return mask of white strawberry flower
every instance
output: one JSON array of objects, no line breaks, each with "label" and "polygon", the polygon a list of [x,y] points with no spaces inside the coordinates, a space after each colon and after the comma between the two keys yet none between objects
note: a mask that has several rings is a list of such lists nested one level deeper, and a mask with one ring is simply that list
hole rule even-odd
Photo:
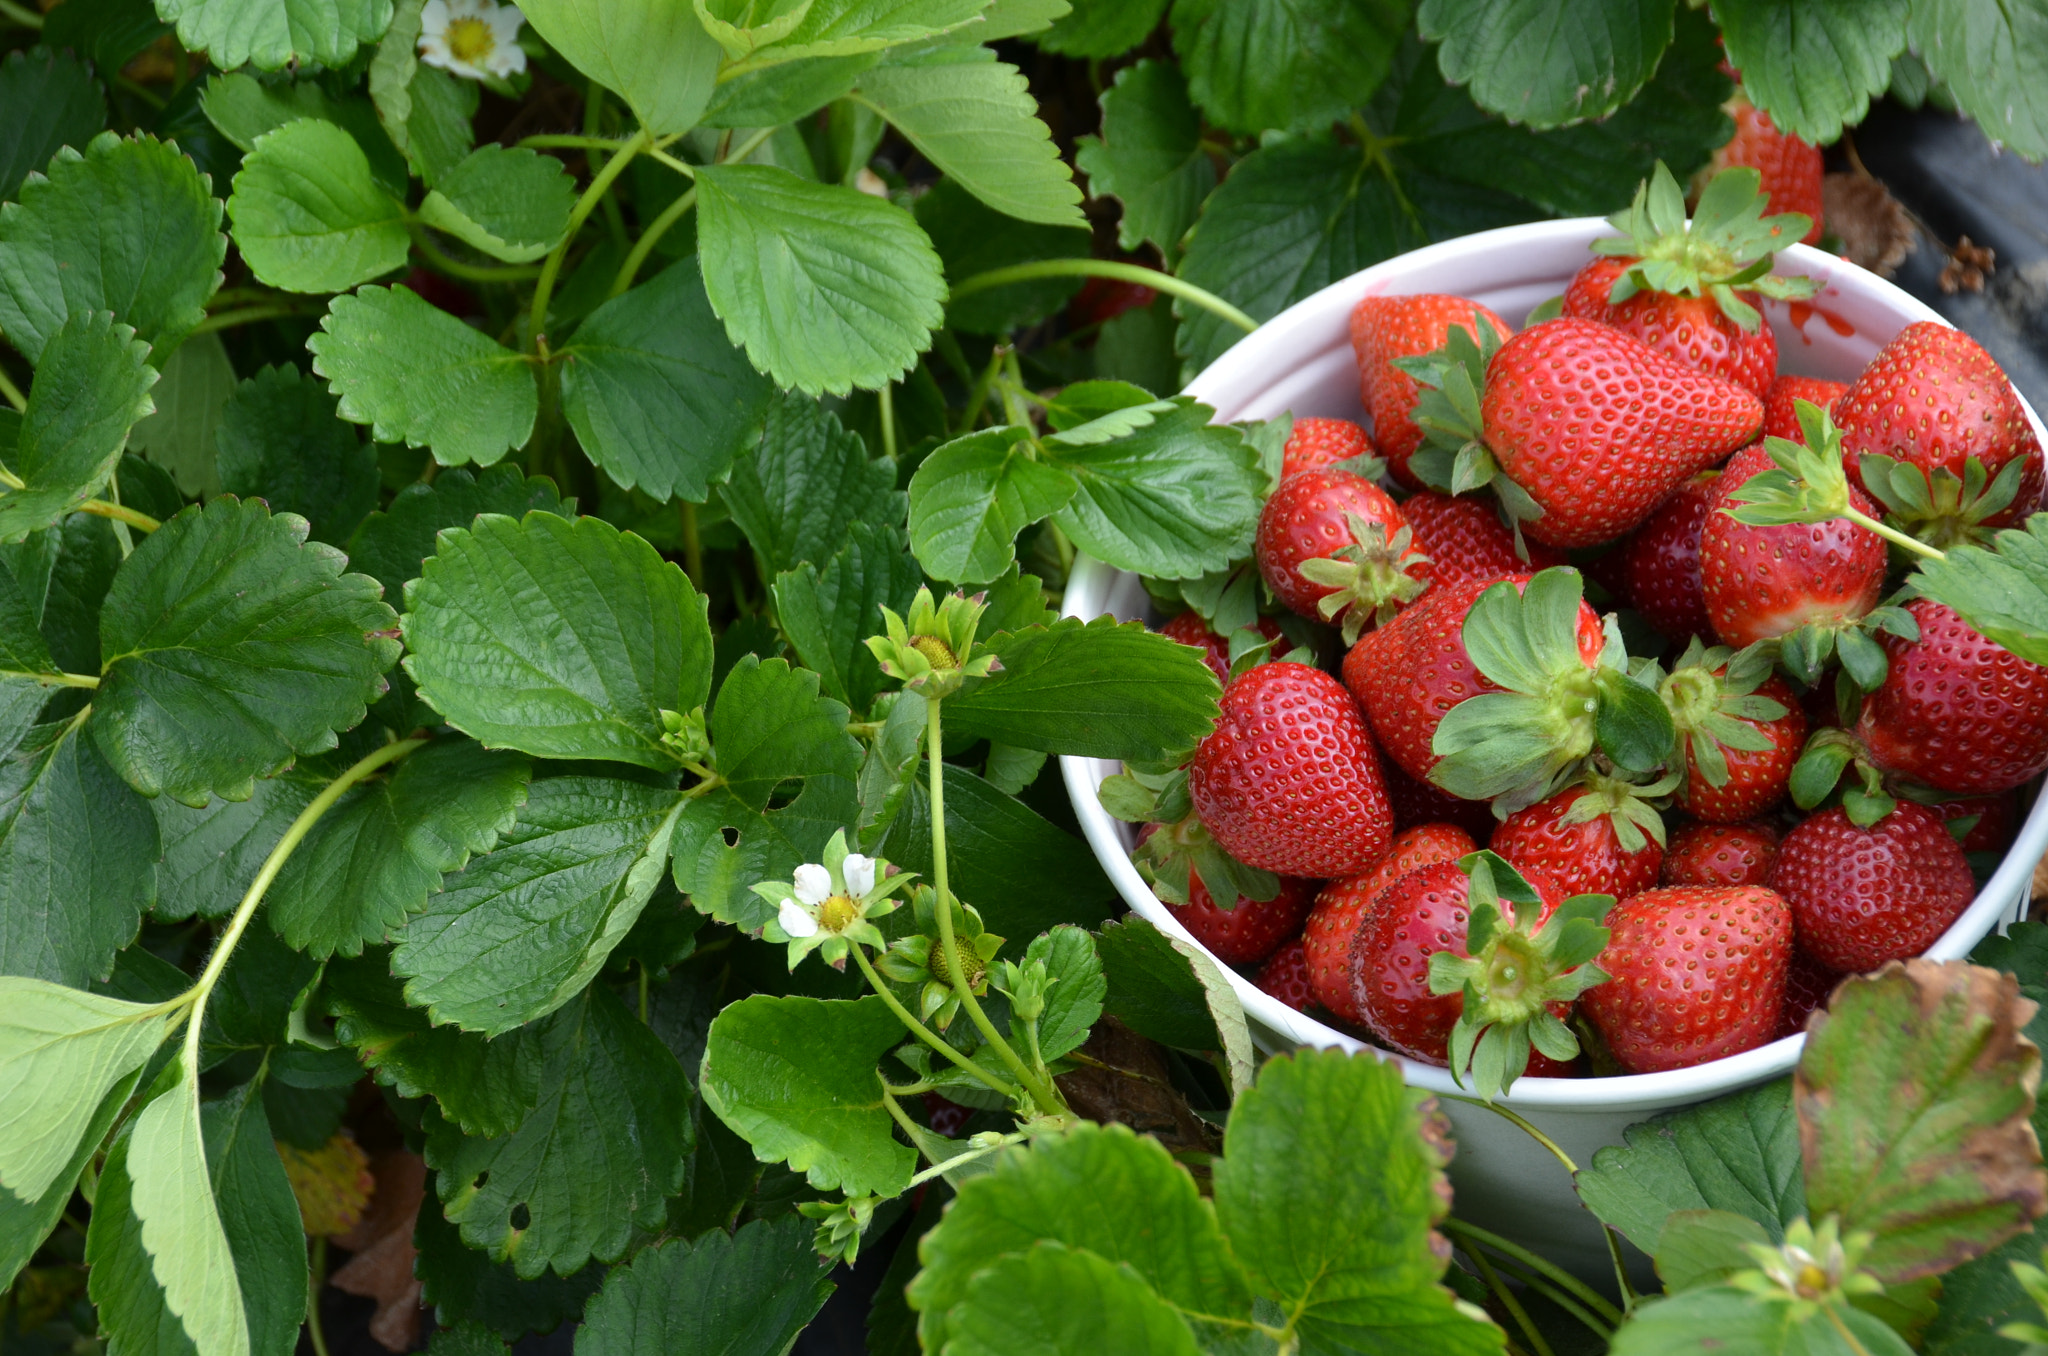
[{"label": "white strawberry flower", "polygon": [[870,920],[891,913],[900,903],[889,896],[914,877],[909,873],[889,874],[886,861],[847,851],[843,830],[827,844],[823,862],[799,864],[790,882],[766,882],[752,886],[753,892],[777,906],[774,919],[763,924],[762,935],[771,942],[788,942],[791,970],[812,950],[820,950],[827,962],[842,968],[851,945],[863,942],[880,950],[887,941]]},{"label": "white strawberry flower", "polygon": [[526,54],[516,43],[524,19],[518,7],[493,0],[426,0],[421,16],[422,28],[418,44],[418,53],[423,61],[471,80],[502,78],[526,70]]}]

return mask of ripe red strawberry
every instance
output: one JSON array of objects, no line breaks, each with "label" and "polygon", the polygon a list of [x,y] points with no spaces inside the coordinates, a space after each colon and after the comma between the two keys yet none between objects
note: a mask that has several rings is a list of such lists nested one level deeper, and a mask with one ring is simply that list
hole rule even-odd
[{"label": "ripe red strawberry", "polygon": [[2009,792],[1998,795],[1979,797],[1956,797],[1930,807],[1955,836],[1959,821],[1973,821],[1963,832],[1957,843],[1966,854],[2003,851],[2012,841],[2019,814],[2015,793]]},{"label": "ripe red strawberry", "polygon": [[1937,495],[1931,514],[1893,503],[1909,531],[1939,547],[1959,538],[1971,527],[1997,528],[2017,523],[2040,505],[2044,483],[2043,454],[2010,382],[1983,348],[1959,330],[1934,322],[1914,322],[1887,343],[1836,402],[1834,411],[1850,476],[1883,499],[1885,487],[1865,478],[1861,457],[1878,453],[1910,466],[1932,479],[1936,470],[1962,481],[1969,457],[1978,458],[1988,482],[2012,461],[2022,462],[2017,489],[2008,503],[1993,510],[1956,485],[1947,497]]},{"label": "ripe red strawberry", "polygon": [[[1392,1050],[1438,1066],[1451,1064],[1453,1031],[1466,1011],[1461,992],[1434,993],[1430,983],[1433,956],[1444,951],[1455,957],[1471,956],[1468,946],[1475,883],[1458,864],[1441,863],[1410,872],[1381,895],[1379,903],[1356,933],[1348,963],[1354,1004],[1372,1033]],[[1527,945],[1552,918],[1563,899],[1557,885],[1538,876],[1525,878],[1540,904],[1530,925],[1517,928],[1524,991],[1511,995],[1527,1021],[1540,1011],[1561,1022],[1577,991],[1559,971],[1568,968],[1546,963],[1540,948]],[[1571,1062],[1531,1049],[1526,1072],[1537,1077],[1572,1076]],[[1504,939],[1496,932],[1481,955],[1495,956]]]},{"label": "ripe red strawberry", "polygon": [[1217,907],[1198,875],[1189,872],[1187,904],[1183,905],[1166,904],[1170,912],[1205,948],[1222,961],[1235,965],[1252,965],[1266,959],[1286,941],[1297,935],[1315,895],[1315,882],[1282,876],[1278,894],[1264,902],[1242,897],[1228,910]]},{"label": "ripe red strawberry", "polygon": [[[1426,390],[1417,403],[1417,420],[1430,430],[1433,458],[1478,445],[1480,452],[1458,451],[1475,484],[1492,484],[1529,539],[1566,549],[1605,544],[1640,524],[1669,493],[1753,438],[1762,420],[1762,402],[1753,392],[1665,356],[1614,328],[1591,320],[1568,317],[1533,326],[1510,339],[1489,357],[1460,332],[1454,332],[1444,352],[1413,364],[1427,384],[1439,389],[1457,366],[1482,392],[1477,426],[1438,389]],[[1417,455],[1417,471],[1436,474],[1436,461]]]},{"label": "ripe red strawberry", "polygon": [[1734,137],[1713,155],[1712,169],[1748,166],[1760,172],[1762,189],[1772,212],[1796,212],[1808,216],[1813,223],[1800,242],[1817,246],[1823,234],[1822,182],[1824,161],[1817,146],[1777,129],[1769,116],[1738,94],[1730,107],[1737,127]]},{"label": "ripe red strawberry", "polygon": [[1667,886],[1720,886],[1765,885],[1777,854],[1777,834],[1766,825],[1754,822],[1739,824],[1688,824],[1670,832],[1658,883]]},{"label": "ripe red strawberry", "polygon": [[1976,889],[1967,862],[1941,820],[1927,807],[1901,801],[1895,810],[1870,828],[1857,827],[1842,808],[1828,809],[1805,820],[1783,839],[1770,884],[1792,907],[1801,949],[1822,965],[1841,972],[1865,973],[1893,960],[1917,956],[1942,935],[1973,898]]},{"label": "ripe red strawberry", "polygon": [[1509,815],[1495,831],[1489,847],[1526,875],[1541,875],[1555,882],[1565,895],[1604,894],[1620,899],[1654,886],[1663,855],[1663,826],[1656,812],[1626,784],[1600,777],[1594,786],[1573,787]]},{"label": "ripe red strawberry", "polygon": [[1690,1067],[1758,1047],[1774,1038],[1782,1013],[1793,940],[1793,922],[1785,900],[1768,888],[1744,887],[1676,887],[1648,890],[1623,901],[1606,918],[1613,936],[1598,961],[1612,978],[1586,992],[1580,1007],[1626,1072],[1647,1073]]},{"label": "ripe red strawberry", "polygon": [[[1439,760],[1433,744],[1438,727],[1452,709],[1473,695],[1505,690],[1482,675],[1465,649],[1462,632],[1479,599],[1495,582],[1477,581],[1431,589],[1423,599],[1353,647],[1343,663],[1344,681],[1366,710],[1383,748],[1410,776],[1427,781]],[[1598,665],[1604,642],[1599,620],[1591,608],[1579,603],[1574,636],[1562,644],[1575,647],[1577,667],[1589,676]],[[1519,591],[1529,587],[1529,578],[1510,580]],[[1559,680],[1562,685],[1580,674],[1563,673]]]},{"label": "ripe red strawberry", "polygon": [[2048,768],[2048,668],[2022,659],[1982,636],[1946,606],[1921,598],[1905,608],[1919,626],[1920,640],[1908,642],[1887,634],[1883,639],[1890,666],[1882,686],[1865,702],[1854,730],[1878,768],[1942,791],[1985,795],[2015,788]]},{"label": "ripe red strawberry", "polygon": [[1310,987],[1318,1003],[1337,1016],[1356,1025],[1364,1025],[1364,1018],[1353,1002],[1349,979],[1349,955],[1354,937],[1380,895],[1401,878],[1420,867],[1455,861],[1477,849],[1473,837],[1461,828],[1445,824],[1428,824],[1397,834],[1389,854],[1367,873],[1327,883],[1318,895],[1303,930]]},{"label": "ripe red strawberry", "polygon": [[[1204,660],[1220,682],[1227,685],[1230,680],[1229,639],[1216,633],[1198,613],[1188,611],[1177,615],[1161,626],[1160,633],[1177,642],[1202,650]],[[1271,618],[1258,617],[1251,627],[1265,639],[1278,641],[1283,633]]]},{"label": "ripe red strawberry", "polygon": [[1383,623],[1427,586],[1410,572],[1415,563],[1407,522],[1400,507],[1374,482],[1342,470],[1309,470],[1283,479],[1264,505],[1258,523],[1255,552],[1261,575],[1279,600],[1296,613],[1317,621],[1341,622],[1347,643],[1376,620]]},{"label": "ripe red strawberry", "polygon": [[1303,417],[1294,419],[1291,432],[1283,450],[1282,480],[1306,470],[1321,470],[1341,461],[1375,455],[1375,448],[1365,429],[1353,421],[1333,418]]},{"label": "ripe red strawberry", "polygon": [[[1608,300],[1617,282],[1641,261],[1632,257],[1597,258],[1584,265],[1565,290],[1563,314],[1608,324],[1671,359],[1739,385],[1761,398],[1769,388],[1776,371],[1777,353],[1775,338],[1769,325],[1759,325],[1755,333],[1746,333],[1711,296],[1676,296],[1654,291],[1636,291],[1620,304]],[[1758,298],[1752,293],[1742,299],[1754,308]]]},{"label": "ripe red strawberry", "polygon": [[1772,673],[1772,657],[1761,649],[1732,654],[1723,647],[1704,648],[1695,640],[1659,687],[1673,721],[1686,777],[1676,790],[1682,803],[1696,818],[1717,823],[1735,823],[1763,813],[1784,798],[1793,767],[1805,746],[1807,716],[1790,686]]},{"label": "ripe red strawberry", "polygon": [[1392,819],[1373,741],[1355,701],[1335,679],[1306,665],[1285,662],[1258,666],[1237,677],[1224,692],[1219,727],[1199,745],[1189,770],[1188,791],[1200,821],[1225,851],[1249,866],[1286,875],[1326,879],[1356,874],[1383,857],[1391,841]]},{"label": "ripe red strawberry", "polygon": [[1350,317],[1350,333],[1360,372],[1361,395],[1372,417],[1375,439],[1395,478],[1412,489],[1422,485],[1409,471],[1408,462],[1424,436],[1411,417],[1417,394],[1414,378],[1393,365],[1395,359],[1426,354],[1440,348],[1453,327],[1477,337],[1475,314],[1502,340],[1511,332],[1504,322],[1488,308],[1463,298],[1438,294],[1395,297],[1370,296],[1358,304]]},{"label": "ripe red strawberry", "polygon": [[1393,809],[1396,833],[1427,824],[1450,824],[1462,829],[1477,842],[1489,837],[1496,823],[1489,802],[1461,799],[1431,783],[1414,779],[1390,756],[1382,761],[1382,773]]},{"label": "ripe red strawberry", "polygon": [[1436,584],[1450,585],[1476,581],[1490,581],[1565,564],[1564,554],[1538,544],[1526,543],[1527,561],[1517,554],[1514,533],[1502,523],[1493,504],[1474,496],[1454,497],[1423,489],[1405,500],[1401,506],[1413,533],[1412,544],[1426,558],[1413,569],[1414,576]]},{"label": "ripe red strawberry", "polygon": [[1773,382],[1766,396],[1763,436],[1780,437],[1803,443],[1806,439],[1796,414],[1795,401],[1806,400],[1832,412],[1834,402],[1849,389],[1847,384],[1817,378],[1780,374]]},{"label": "ripe red strawberry", "polygon": [[1296,1011],[1307,1013],[1314,999],[1310,987],[1303,940],[1298,938],[1283,946],[1266,961],[1257,973],[1255,982],[1260,989]]},{"label": "ripe red strawberry", "polygon": [[[1726,513],[1749,478],[1777,466],[1762,443],[1738,453],[1724,471],[1714,509],[1708,515],[1701,537],[1702,589],[1716,633],[1723,642],[1737,648],[1790,633],[1805,625],[1836,623],[1862,617],[1878,604],[1888,564],[1886,542],[1868,529],[1839,517],[1816,523],[1757,527],[1738,522]],[[1854,507],[1874,517],[1883,512],[1851,483],[1849,490]]]},{"label": "ripe red strawberry", "polygon": [[1713,635],[1701,584],[1700,542],[1707,515],[1717,495],[1719,471],[1705,471],[1685,480],[1629,537],[1615,554],[1628,601],[1659,633],[1681,645],[1696,636]]},{"label": "ripe red strawberry", "polygon": [[1802,1032],[1811,1013],[1824,1005],[1843,976],[1828,970],[1795,948],[1788,972],[1784,1005],[1779,1026],[1772,1039],[1779,1039]]}]

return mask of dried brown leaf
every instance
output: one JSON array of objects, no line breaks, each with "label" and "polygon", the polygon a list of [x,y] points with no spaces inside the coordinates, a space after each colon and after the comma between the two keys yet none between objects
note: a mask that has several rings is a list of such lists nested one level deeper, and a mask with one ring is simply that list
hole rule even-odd
[{"label": "dried brown leaf", "polygon": [[1190,1109],[1184,1097],[1172,1086],[1163,1047],[1131,1030],[1114,1017],[1105,1017],[1094,1026],[1088,1039],[1074,1054],[1084,1060],[1083,1067],[1058,1077],[1058,1086],[1073,1110],[1088,1119],[1105,1123],[1116,1122],[1157,1138],[1170,1150],[1213,1153],[1220,1147],[1216,1136]]},{"label": "dried brown leaf", "polygon": [[1879,180],[1862,174],[1833,172],[1822,177],[1823,218],[1829,230],[1842,241],[1844,258],[1882,276],[1890,277],[1909,252],[1917,247],[1917,232],[1907,212]]},{"label": "dried brown leaf", "polygon": [[380,1154],[370,1166],[377,1185],[367,1212],[353,1229],[336,1237],[334,1242],[355,1254],[329,1277],[329,1283],[342,1291],[375,1299],[378,1308],[369,1325],[372,1336],[389,1351],[409,1351],[417,1340],[422,1314],[420,1281],[414,1276],[414,1226],[424,1196],[425,1165],[420,1156],[401,1149]]}]

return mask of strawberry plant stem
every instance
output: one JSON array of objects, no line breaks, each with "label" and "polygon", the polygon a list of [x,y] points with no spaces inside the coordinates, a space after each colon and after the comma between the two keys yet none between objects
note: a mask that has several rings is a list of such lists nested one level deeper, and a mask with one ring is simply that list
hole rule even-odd
[{"label": "strawberry plant stem", "polygon": [[1941,560],[1946,558],[1946,553],[1861,512],[1851,505],[1841,509],[1841,516],[1874,532],[1881,537],[1909,551],[1929,559]]},{"label": "strawberry plant stem", "polygon": [[1535,1356],[1555,1356],[1553,1352],[1519,1301],[1501,1280],[1490,1261],[1483,1252],[1472,1250],[1468,1252],[1479,1270],[1482,1278],[1514,1320],[1522,1332]]},{"label": "strawberry plant stem", "polygon": [[0,680],[26,680],[48,687],[70,687],[90,690],[98,688],[100,680],[94,676],[64,672],[50,673],[7,670],[0,670]]},{"label": "strawberry plant stem", "polygon": [[941,1162],[936,1163],[930,1168],[915,1174],[907,1185],[913,1187],[954,1168],[975,1160],[1010,1145],[1024,1142],[1029,1137],[1019,1131],[1005,1136],[997,1143],[973,1149]]},{"label": "strawberry plant stem", "polygon": [[1065,1104],[1048,1081],[1035,1075],[993,1025],[967,983],[953,935],[944,808],[941,699],[933,698],[927,700],[927,754],[929,770],[929,792],[937,926],[949,978],[962,1006],[978,1030],[1046,1115],[1065,1112]]},{"label": "strawberry plant stem", "polygon": [[530,341],[539,352],[544,341],[547,308],[567,252],[585,221],[619,176],[642,150],[653,144],[650,134],[642,127],[613,155],[596,174],[572,210],[563,238],[544,260],[529,314]]},{"label": "strawberry plant stem", "polygon": [[1087,258],[1045,260],[1010,266],[974,275],[951,289],[951,298],[955,300],[975,293],[1016,283],[1056,277],[1100,277],[1139,284],[1181,299],[1203,308],[1248,332],[1256,329],[1259,323],[1228,302],[1203,289],[1170,274],[1141,266]]},{"label": "strawberry plant stem", "polygon": [[17,412],[25,411],[27,402],[25,396],[18,387],[7,375],[4,368],[0,368],[0,398],[4,398]]},{"label": "strawberry plant stem", "polygon": [[415,245],[432,269],[457,279],[478,282],[512,282],[538,278],[541,271],[537,266],[492,267],[470,264],[454,258],[438,247],[427,228],[417,220],[409,220],[407,224]]},{"label": "strawberry plant stem", "polygon": [[1018,1095],[1018,1088],[985,1069],[975,1060],[955,1049],[905,1009],[869,961],[860,946],[854,945],[851,950],[858,967],[876,993],[912,1034],[934,1051],[945,1057],[965,1072],[978,1079],[991,1089],[1012,1098]]},{"label": "strawberry plant stem", "polygon": [[1603,1341],[1611,1341],[1612,1329],[1589,1311],[1574,1298],[1528,1268],[1505,1256],[1495,1256],[1492,1260],[1508,1279],[1524,1285],[1573,1317]]},{"label": "strawberry plant stem", "polygon": [[694,207],[697,199],[697,189],[693,186],[663,210],[647,227],[633,246],[614,279],[608,295],[615,298],[631,287],[640,267],[667,231]]},{"label": "strawberry plant stem", "polygon": [[1621,1323],[1623,1316],[1622,1312],[1584,1283],[1531,1251],[1487,1230],[1453,1217],[1443,1220],[1439,1226],[1445,1232],[1459,1238],[1470,1249],[1472,1244],[1481,1244],[1566,1290],[1590,1307],[1610,1324]]},{"label": "strawberry plant stem", "polygon": [[311,313],[300,306],[288,304],[272,304],[251,306],[210,315],[193,328],[191,335],[196,336],[269,320]]}]

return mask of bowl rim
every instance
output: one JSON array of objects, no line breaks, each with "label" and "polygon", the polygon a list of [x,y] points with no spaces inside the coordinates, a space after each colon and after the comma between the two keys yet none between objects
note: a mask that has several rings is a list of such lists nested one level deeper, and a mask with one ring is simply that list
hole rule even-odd
[{"label": "bowl rim", "polygon": [[[1336,281],[1289,307],[1242,339],[1189,382],[1183,392],[1216,407],[1219,421],[1238,416],[1208,394],[1243,379],[1309,329],[1327,324],[1334,309],[1346,316],[1358,298],[1410,271],[1500,249],[1587,242],[1613,229],[1603,218],[1584,217],[1516,225],[1454,238],[1388,259]],[[1804,1047],[1802,1032],[1736,1055],[1673,1071],[1580,1079],[1522,1078],[1496,1104],[1512,1109],[1594,1113],[1671,1108],[1740,1090],[1790,1072]],[[2004,859],[1975,899],[1923,956],[1937,960],[1962,959],[2015,907],[2024,918],[2033,868],[2048,848],[2048,793],[2037,797]],[[1121,827],[1101,806],[1097,788],[1112,762],[1063,755],[1061,769],[1085,838],[1126,904],[1163,931],[1208,953],[1161,903],[1129,861]],[[1470,1096],[1443,1067],[1426,1064],[1360,1040],[1281,1003],[1212,955],[1255,1029],[1271,1035],[1274,1045],[1333,1047],[1369,1052],[1400,1065],[1406,1082],[1441,1095]],[[1780,255],[1798,273],[1873,295],[1907,323],[1924,320],[1951,327],[1951,322],[1889,281],[1818,249],[1795,243]],[[1108,593],[1128,573],[1078,553],[1062,601],[1062,616],[1091,618],[1105,614]],[[2015,388],[2035,435],[2048,447],[2048,429]]]}]

